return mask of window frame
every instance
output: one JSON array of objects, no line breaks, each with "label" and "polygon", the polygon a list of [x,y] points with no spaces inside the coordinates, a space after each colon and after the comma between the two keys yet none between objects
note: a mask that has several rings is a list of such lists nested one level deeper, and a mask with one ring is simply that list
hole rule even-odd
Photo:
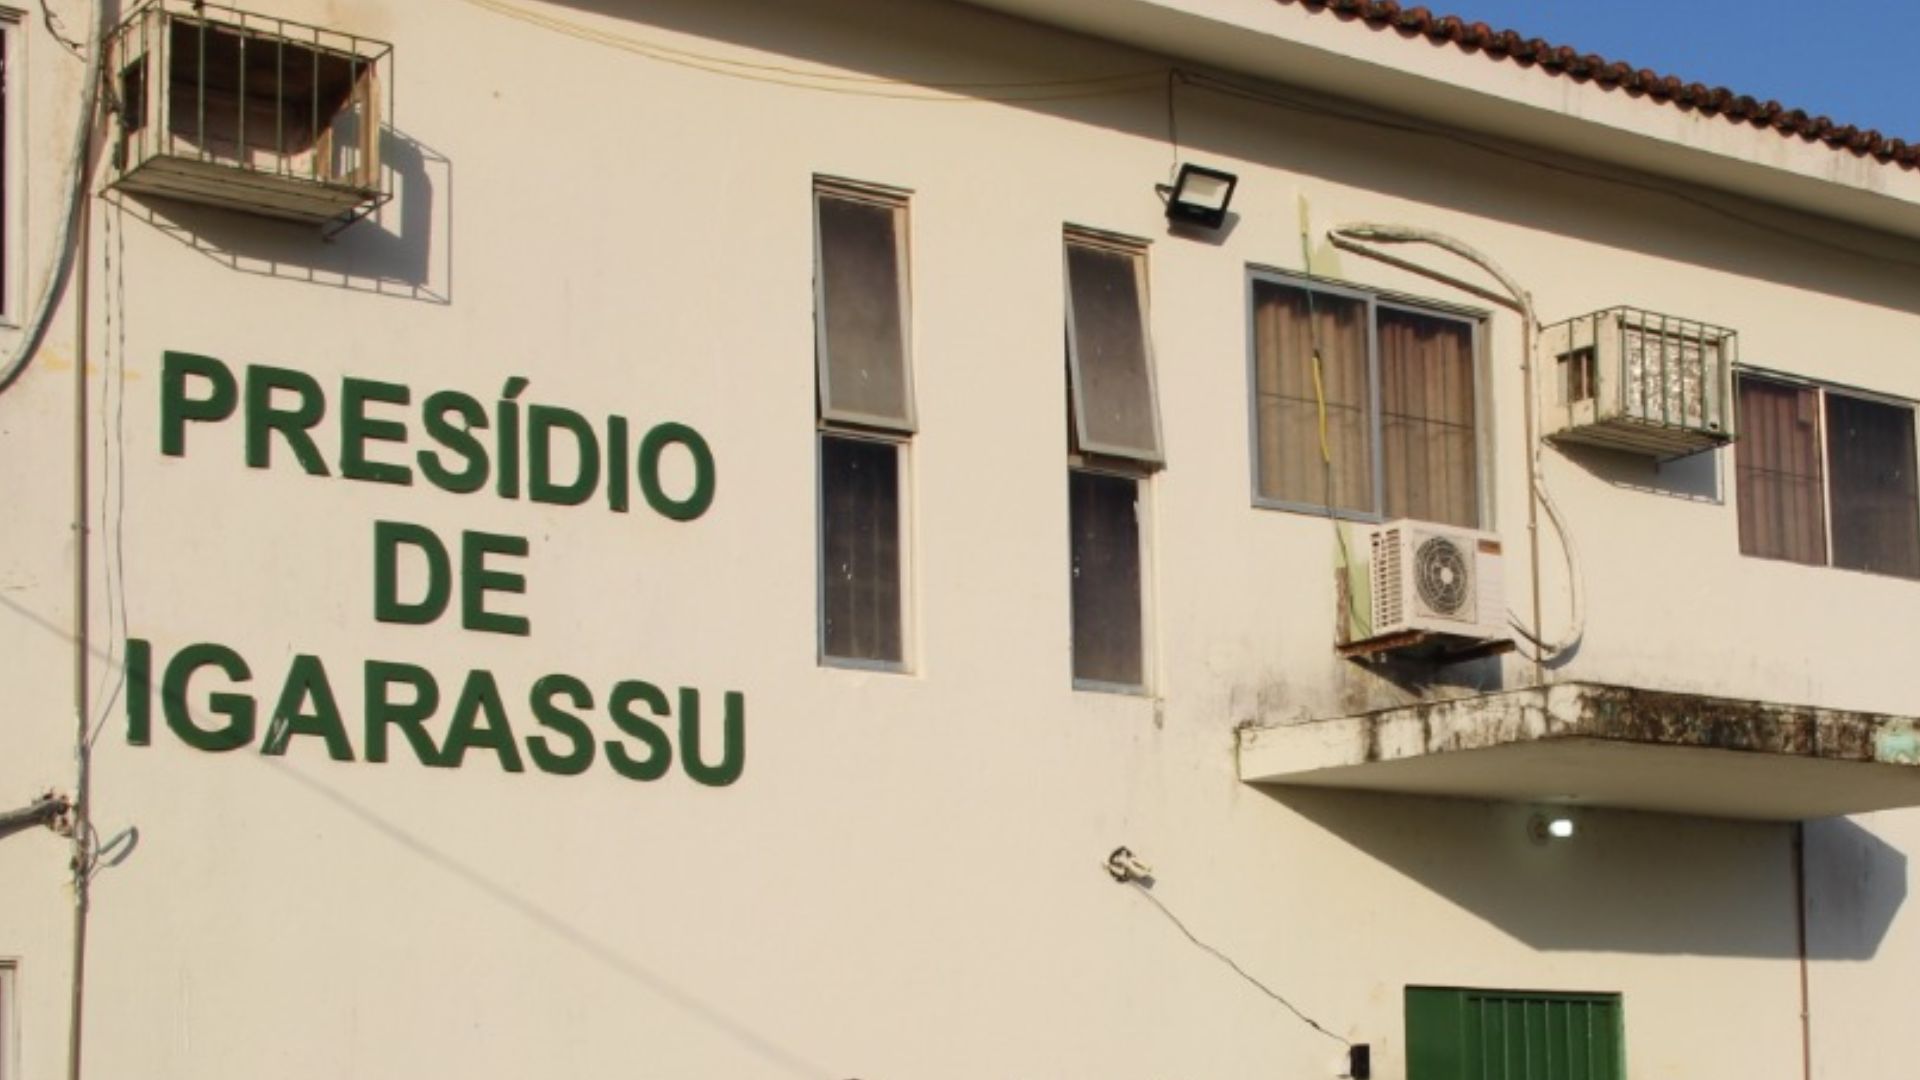
[{"label": "window frame", "polygon": [[[1150,276],[1148,266],[1149,242],[1111,232],[1069,224],[1063,230],[1061,254],[1071,444],[1083,454],[1099,460],[1135,463],[1146,473],[1166,466],[1167,453],[1158,392],[1157,365],[1152,333]],[[1085,381],[1076,329],[1071,249],[1076,246],[1124,256],[1132,261],[1140,323],[1140,335],[1154,451],[1149,455],[1127,447],[1096,445],[1085,438],[1088,428],[1085,406]]]},{"label": "window frame", "polygon": [[[860,428],[888,431],[910,436],[919,430],[913,367],[909,211],[910,191],[840,178],[815,175],[810,194],[810,210],[813,238],[813,282],[817,416],[821,424],[851,425]],[[823,197],[887,209],[893,213],[896,279],[900,317],[903,419],[830,407],[831,374],[825,274],[820,271],[825,264],[820,209]]]},{"label": "window frame", "polygon": [[[1073,690],[1144,698],[1154,696],[1156,664],[1152,527],[1153,477],[1166,467],[1168,456],[1158,387],[1157,360],[1152,331],[1150,240],[1069,222],[1062,229],[1060,250],[1067,406],[1066,563],[1069,569],[1068,642],[1070,684]],[[1074,547],[1073,478],[1076,473],[1129,481],[1134,494],[1135,547],[1138,569],[1133,585],[1138,596],[1139,682],[1130,683],[1084,678],[1077,674],[1076,615],[1072,584]],[[1145,383],[1154,447],[1151,456],[1132,448],[1087,443],[1084,372],[1080,359],[1074,307],[1072,249],[1076,246],[1127,257],[1131,263],[1135,282]]]},{"label": "window frame", "polygon": [[[1155,617],[1152,530],[1153,473],[1129,459],[1119,462],[1103,457],[1069,453],[1068,466],[1067,562],[1069,569],[1069,670],[1073,690],[1149,698],[1155,694],[1157,653],[1154,633]],[[1133,684],[1083,678],[1077,673],[1076,634],[1076,609],[1072,595],[1073,536],[1072,479],[1075,472],[1132,481],[1134,490],[1136,543],[1138,570],[1136,585],[1139,594],[1140,682]]]},{"label": "window frame", "polygon": [[26,17],[22,10],[0,5],[0,230],[5,238],[0,239],[0,332],[10,333],[21,328],[27,296],[25,285],[28,246],[25,241],[28,168],[26,162],[27,79],[23,78],[29,34],[24,32]]},{"label": "window frame", "polygon": [[[1497,527],[1493,486],[1495,445],[1490,400],[1491,367],[1488,355],[1488,310],[1256,264],[1248,264],[1244,291],[1249,498],[1253,507],[1375,525],[1390,520],[1386,514],[1386,478],[1379,314],[1383,308],[1417,316],[1458,321],[1467,327],[1471,335],[1475,453],[1475,523],[1459,527],[1491,532]],[[1362,303],[1367,311],[1368,434],[1372,451],[1371,483],[1373,510],[1362,511],[1263,496],[1261,488],[1259,361],[1256,290],[1261,282]]]},{"label": "window frame", "polygon": [[[910,190],[816,174],[808,194],[812,236],[815,362],[814,373],[815,430],[813,435],[816,605],[816,664],[822,667],[912,675],[917,646],[912,499],[912,443],[919,430],[913,368],[913,328],[911,302]],[[823,197],[887,208],[893,213],[896,280],[899,298],[904,419],[829,409],[830,363],[827,334],[827,305],[820,207]],[[889,446],[895,454],[896,497],[895,537],[898,550],[899,660],[831,654],[828,641],[827,482],[824,441],[829,438]]]},{"label": "window frame", "polygon": [[[1831,428],[1827,404],[1830,395],[1906,410],[1912,418],[1916,451],[1910,466],[1920,478],[1920,401],[1892,394],[1748,364],[1733,365],[1734,403],[1739,409],[1741,379],[1749,378],[1816,392],[1816,448],[1820,465],[1819,490],[1825,560],[1819,563],[1747,552],[1740,528],[1742,509],[1738,502],[1739,472],[1737,443],[1734,452],[1734,502],[1737,549],[1741,557],[1776,563],[1857,574],[1899,581],[1920,581],[1920,577],[1841,565],[1836,562],[1832,482]],[[1736,411],[1735,422],[1739,438],[1750,438],[1753,434]],[[1920,514],[1920,499],[1915,506]]]},{"label": "window frame", "polygon": [[[883,434],[823,426],[815,431],[816,609],[816,661],[820,666],[906,674],[912,673],[915,641],[911,584],[915,580],[909,531],[911,491],[910,442]],[[896,540],[899,551],[898,583],[900,636],[900,657],[899,661],[833,654],[828,651],[827,610],[828,606],[826,485],[824,441],[828,438],[890,446],[896,454]]]},{"label": "window frame", "polygon": [[0,956],[0,1080],[11,1080],[20,1075],[21,1018],[18,1000],[18,978],[19,960],[13,957]]}]

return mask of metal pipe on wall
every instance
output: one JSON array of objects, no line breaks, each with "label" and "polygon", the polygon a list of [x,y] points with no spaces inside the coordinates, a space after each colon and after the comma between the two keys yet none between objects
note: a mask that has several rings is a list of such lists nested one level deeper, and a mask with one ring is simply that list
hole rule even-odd
[{"label": "metal pipe on wall", "polygon": [[92,868],[90,698],[91,633],[90,592],[91,553],[90,504],[89,405],[92,178],[101,136],[99,83],[108,77],[102,59],[109,23],[116,16],[118,5],[110,0],[97,0],[91,13],[87,74],[78,125],[81,131],[72,198],[74,245],[61,256],[75,261],[74,454],[75,630],[74,677],[76,781],[73,797],[72,868],[73,897],[67,1080],[81,1080],[87,946]]}]

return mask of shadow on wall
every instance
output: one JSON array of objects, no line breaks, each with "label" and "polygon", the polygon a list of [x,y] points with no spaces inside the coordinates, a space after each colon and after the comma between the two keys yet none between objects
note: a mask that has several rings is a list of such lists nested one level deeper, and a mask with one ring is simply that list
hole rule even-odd
[{"label": "shadow on wall", "polygon": [[[964,97],[1167,144],[1169,156],[1228,155],[1333,185],[1344,185],[1587,242],[1920,314],[1920,252],[1913,243],[1553,152],[1523,148],[1249,79],[1221,80],[1199,69],[1188,80],[1169,77],[1173,60],[957,4],[926,0],[877,6],[852,0],[804,0],[718,5],[701,0],[655,0],[641,7],[619,0],[563,0],[575,14],[544,22],[540,34],[564,34],[577,22],[581,48],[625,48],[636,63],[698,68],[713,80],[746,79],[797,87],[793,73],[822,69],[855,73],[873,84],[833,82],[832,94],[900,98],[920,91]],[[1244,181],[1237,207],[1245,212],[1291,213],[1299,185],[1263,194]],[[1656,275],[1641,293],[1616,300],[1662,307],[1674,299]],[[731,45],[787,59],[778,73],[749,67]],[[893,100],[900,109],[951,109],[955,107]],[[1144,200],[1161,175],[1137,177]],[[1542,317],[1551,322],[1559,307],[1543,297]],[[680,35],[706,42],[689,54]],[[1291,262],[1297,251],[1276,251],[1273,257]],[[789,93],[826,95],[802,86]],[[839,114],[822,109],[823,125]]]},{"label": "shadow on wall", "polygon": [[[1718,820],[1594,809],[1570,810],[1578,831],[1569,840],[1537,840],[1530,826],[1541,808],[1523,805],[1301,788],[1260,788],[1264,794],[1461,909],[1536,950],[1794,959],[1798,951],[1791,824]],[[1906,897],[1906,857],[1856,825],[1843,819],[1809,824],[1810,958],[1822,960],[1872,959]]]},{"label": "shadow on wall", "polygon": [[1806,862],[1808,885],[1808,918],[1809,952],[1816,958],[1865,959],[1874,955],[1891,919],[1907,898],[1908,867],[1905,856],[1854,821],[1841,818],[1806,823]]},{"label": "shadow on wall", "polygon": [[1725,501],[1722,473],[1722,453],[1701,453],[1662,462],[1648,456],[1622,451],[1562,442],[1554,444],[1559,455],[1596,478],[1615,487],[1687,501],[1720,505]]},{"label": "shadow on wall", "polygon": [[452,229],[453,173],[451,161],[422,143],[392,129],[383,130],[381,155],[394,199],[370,216],[327,239],[318,227],[185,202],[113,193],[107,196],[128,213],[172,239],[236,271],[442,305],[452,302]]}]

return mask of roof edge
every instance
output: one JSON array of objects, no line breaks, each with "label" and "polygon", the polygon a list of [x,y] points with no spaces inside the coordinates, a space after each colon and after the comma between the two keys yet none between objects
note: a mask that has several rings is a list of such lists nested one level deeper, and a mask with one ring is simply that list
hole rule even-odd
[{"label": "roof edge", "polygon": [[[1511,50],[1519,36],[1429,15],[1421,32],[1415,12],[1389,0],[966,0],[973,4],[1182,60],[1377,109],[1427,123],[1730,194],[1908,239],[1920,240],[1920,169],[1890,159],[1894,142],[1868,143],[1870,133],[1829,126],[1813,139],[1786,131],[1798,111],[1777,111],[1770,101],[1734,117],[1732,106],[1707,108],[1693,102],[1692,84],[1636,71],[1630,82],[1568,49],[1520,43],[1532,60],[1489,64],[1490,50]],[[1920,151],[1902,142],[1898,152],[1910,158]],[[1724,101],[1711,88],[1699,100]]]}]

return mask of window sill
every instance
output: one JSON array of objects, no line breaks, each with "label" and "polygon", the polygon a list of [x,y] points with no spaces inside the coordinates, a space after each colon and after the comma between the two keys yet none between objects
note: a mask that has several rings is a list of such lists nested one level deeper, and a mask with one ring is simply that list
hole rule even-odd
[{"label": "window sill", "polygon": [[1787,557],[1756,554],[1742,551],[1741,558],[1779,565],[1802,567],[1810,570],[1835,572],[1873,578],[1882,581],[1920,582],[1920,575],[1911,575],[1888,571],[1881,571],[1839,566],[1828,563],[1813,563]]},{"label": "window sill", "polygon": [[827,656],[823,655],[817,658],[818,666],[824,669],[831,669],[904,675],[914,675],[912,668],[903,662]]},{"label": "window sill", "polygon": [[1098,693],[1117,696],[1149,699],[1153,696],[1145,685],[1125,684],[1075,678],[1072,682],[1072,689],[1078,692]]},{"label": "window sill", "polygon": [[1325,506],[1279,501],[1255,496],[1252,500],[1252,505],[1255,509],[1297,514],[1325,520],[1330,517],[1336,520],[1368,524],[1381,524],[1388,520],[1384,515],[1371,512],[1335,509],[1330,512]]}]

